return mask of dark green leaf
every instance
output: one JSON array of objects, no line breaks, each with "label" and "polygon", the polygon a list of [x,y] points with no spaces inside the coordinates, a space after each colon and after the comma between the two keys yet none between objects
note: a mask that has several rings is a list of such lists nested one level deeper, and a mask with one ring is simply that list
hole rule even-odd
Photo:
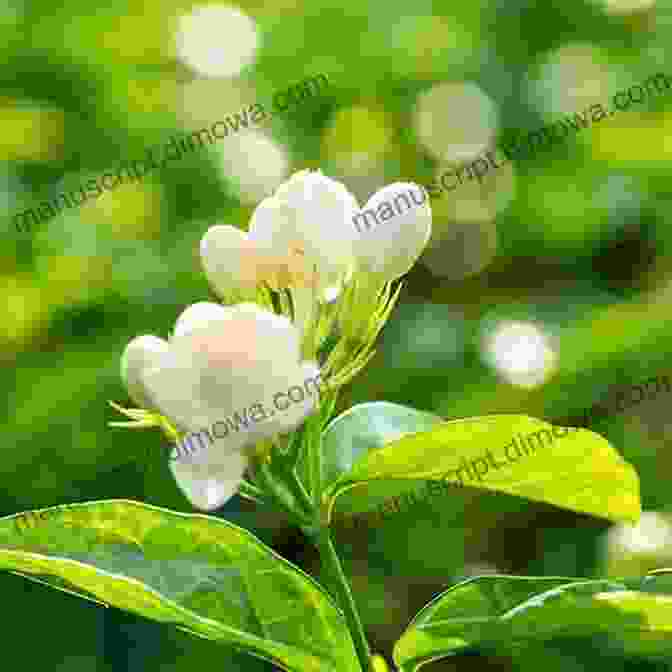
[{"label": "dark green leaf", "polygon": [[170,623],[197,636],[220,641],[293,671],[322,670],[357,672],[359,667],[344,618],[314,580],[276,554],[247,531],[227,522],[203,515],[179,513],[131,501],[113,500],[78,504],[28,512],[0,520],[0,567],[24,575],[34,575],[49,585],[165,623]]},{"label": "dark green leaf", "polygon": [[610,646],[620,646],[624,655],[663,656],[672,653],[672,593],[669,582],[652,583],[650,579],[629,581],[588,580],[550,577],[485,576],[467,580],[445,591],[422,610],[409,625],[395,646],[394,661],[404,670],[411,671],[434,659],[456,654],[472,647],[491,646],[511,649],[532,641],[540,641],[558,638],[608,638]]}]

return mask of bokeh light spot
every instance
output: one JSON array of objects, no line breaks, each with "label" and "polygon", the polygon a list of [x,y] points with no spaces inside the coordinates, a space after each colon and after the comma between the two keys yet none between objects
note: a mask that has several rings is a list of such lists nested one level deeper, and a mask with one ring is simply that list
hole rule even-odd
[{"label": "bokeh light spot", "polygon": [[231,179],[234,183],[240,199],[248,203],[255,203],[272,194],[276,187],[289,176],[290,163],[284,148],[263,133],[256,131],[247,131],[230,137],[224,145],[215,146],[215,151],[220,152],[222,177]]},{"label": "bokeh light spot", "polygon": [[485,360],[503,377],[511,384],[521,387],[535,387],[544,382],[554,369],[557,357],[548,337],[538,325],[528,322],[504,322],[495,326],[492,332],[486,335],[483,347]]},{"label": "bokeh light spot", "polygon": [[498,122],[498,113],[495,103],[477,84],[470,82],[439,83],[421,94],[416,103],[414,124],[421,143],[435,156],[446,161],[466,159],[476,155],[486,148],[492,141]]},{"label": "bokeh light spot", "polygon": [[220,77],[235,76],[254,61],[259,41],[255,22],[238,8],[214,4],[195,8],[190,14],[180,17],[177,39],[178,54],[182,61],[201,75],[212,77]]}]

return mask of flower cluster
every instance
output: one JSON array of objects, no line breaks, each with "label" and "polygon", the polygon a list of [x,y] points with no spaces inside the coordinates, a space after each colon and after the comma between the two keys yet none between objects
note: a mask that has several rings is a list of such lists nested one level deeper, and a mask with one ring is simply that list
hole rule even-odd
[{"label": "flower cluster", "polygon": [[[161,428],[175,444],[185,435],[213,425],[232,412],[317,375],[328,381],[319,399],[310,396],[281,413],[273,414],[239,432],[229,432],[186,460],[170,460],[170,468],[180,488],[195,507],[208,511],[219,507],[238,490],[243,494],[261,491],[243,478],[247,468],[290,454],[297,443],[295,430],[319,409],[320,418],[334,406],[338,390],[351,380],[372,357],[374,343],[395,302],[401,286],[392,291],[392,283],[410,270],[427,243],[431,230],[431,211],[426,194],[423,204],[363,232],[353,231],[352,220],[361,211],[354,196],[343,185],[315,170],[297,172],[255,208],[247,233],[228,225],[215,225],[206,232],[199,247],[202,264],[209,283],[224,305],[212,302],[196,302],[181,313],[168,340],[145,334],[130,341],[122,356],[121,371],[130,397],[142,408],[114,407],[132,420],[114,426]],[[418,185],[397,182],[381,189],[368,201],[383,201]]]}]

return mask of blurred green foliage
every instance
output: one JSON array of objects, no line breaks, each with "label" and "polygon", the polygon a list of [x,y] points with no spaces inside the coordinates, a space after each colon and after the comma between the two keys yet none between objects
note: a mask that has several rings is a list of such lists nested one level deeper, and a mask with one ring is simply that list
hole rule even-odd
[{"label": "blurred green foliage", "polygon": [[[661,71],[671,73],[672,2],[494,0],[450,5],[423,0],[253,1],[239,5],[256,25],[259,43],[252,62],[233,77],[203,77],[179,55],[179,18],[199,7],[191,2],[148,0],[140,4],[115,1],[93,9],[79,1],[11,0],[0,8],[0,199],[6,216],[0,226],[0,293],[8,310],[0,325],[0,356],[4,360],[0,507],[5,514],[39,506],[124,496],[189,511],[168,470],[165,444],[157,433],[109,429],[105,423],[116,418],[106,400],[127,401],[118,373],[119,356],[129,339],[144,332],[166,336],[184,306],[211,296],[198,262],[198,239],[216,222],[246,227],[255,204],[292,171],[311,167],[343,181],[361,200],[390,181],[429,182],[451,165],[450,147],[487,130],[495,139],[507,129],[532,130]],[[486,184],[434,201],[434,246],[407,277],[399,306],[383,333],[377,357],[341,400],[341,407],[380,398],[451,418],[517,411],[566,424],[579,423],[584,411],[615,388],[668,372],[672,352],[670,160],[672,153],[672,100],[661,96],[598,125]],[[432,596],[461,577],[488,571],[591,577],[604,574],[604,522],[511,497],[467,492],[455,495],[455,516],[425,504],[372,531],[337,530],[339,544],[375,650],[387,656],[408,619]],[[261,663],[118,612],[108,611],[10,575],[2,575],[5,654],[32,668],[78,672],[137,670],[264,669]],[[171,165],[134,188],[116,190],[76,211],[66,212],[27,235],[17,234],[9,215],[170,138],[172,133],[192,131],[320,71],[329,76],[329,92],[265,126],[267,140],[238,144],[231,138]],[[640,474],[644,509],[664,512],[672,510],[668,484],[672,460],[664,445],[669,397],[663,395],[590,427],[606,436]],[[510,321],[535,324],[552,340],[554,371],[532,387],[517,386],[484,356],[486,338]],[[314,554],[280,518],[234,499],[217,514],[247,526],[288,558],[319,574]],[[540,663],[574,671],[594,662],[589,651],[562,652],[541,648],[514,660],[467,656],[436,664],[436,669],[521,669]],[[497,125],[450,98],[422,98],[437,86],[472,82],[496,112]],[[615,657],[608,661],[612,670],[672,669]],[[238,33],[220,26],[222,48],[235,52]],[[418,542],[430,527],[436,532],[433,549]],[[449,275],[468,256],[467,271]]]}]

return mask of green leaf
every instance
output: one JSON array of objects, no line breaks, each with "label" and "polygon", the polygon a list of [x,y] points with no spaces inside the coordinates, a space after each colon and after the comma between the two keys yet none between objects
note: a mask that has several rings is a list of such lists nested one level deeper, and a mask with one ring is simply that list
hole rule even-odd
[{"label": "green leaf", "polygon": [[332,420],[323,433],[323,482],[328,485],[333,483],[349,471],[358,460],[369,452],[382,447],[407,435],[428,430],[446,421],[439,416],[389,402],[371,402],[354,406]]},{"label": "green leaf", "polygon": [[499,618],[531,597],[574,581],[569,578],[511,577],[494,575],[469,579],[443,592],[422,609],[411,622],[395,645],[394,660],[401,667],[405,666],[412,670],[433,659],[457,653],[482,641],[487,634],[492,632]]},{"label": "green leaf", "polygon": [[[427,431],[411,434],[380,447],[385,437],[386,422],[377,418],[364,432],[365,439],[359,442],[357,429],[332,437],[331,452],[338,451],[338,442],[346,455],[340,468],[342,475],[328,487],[325,496],[325,518],[330,520],[336,500],[346,495],[348,511],[369,511],[378,501],[380,492],[374,488],[379,482],[393,482],[387,496],[396,488],[400,491],[419,481],[439,481],[457,493],[463,491],[460,482],[469,487],[505,493],[616,521],[636,522],[641,514],[638,477],[633,467],[622,458],[604,437],[585,429],[565,429],[526,415],[493,415],[440,423]],[[360,458],[345,472],[345,465],[350,463],[350,455]],[[383,428],[376,446],[377,425]],[[375,409],[384,416],[386,409]]]},{"label": "green leaf", "polygon": [[341,613],[313,579],[273,552],[249,532],[230,523],[204,515],[180,513],[132,501],[110,500],[55,507],[0,519],[0,568],[42,581],[55,588],[169,624],[197,636],[220,641],[292,671],[360,671],[350,635]]},{"label": "green leaf", "polygon": [[515,650],[530,642],[564,638],[608,638],[610,649],[619,644],[623,654],[656,657],[669,655],[672,650],[672,584],[642,579],[619,581],[571,579],[552,577],[519,577],[494,575],[470,579],[447,590],[420,611],[407,628],[395,646],[394,659],[402,670],[416,670],[429,661],[460,653],[471,647],[484,646]]},{"label": "green leaf", "polygon": [[[389,402],[370,402],[354,406],[332,420],[323,433],[323,482],[325,487],[333,486],[341,477],[346,477],[355,463],[370,452],[381,448],[405,436],[428,430],[446,421],[439,416]],[[366,512],[404,493],[418,492],[424,488],[426,481],[409,479],[405,481],[393,481],[383,480],[369,484],[366,499],[346,496],[339,498],[339,512],[345,515]],[[458,513],[463,510],[460,505]]]}]

